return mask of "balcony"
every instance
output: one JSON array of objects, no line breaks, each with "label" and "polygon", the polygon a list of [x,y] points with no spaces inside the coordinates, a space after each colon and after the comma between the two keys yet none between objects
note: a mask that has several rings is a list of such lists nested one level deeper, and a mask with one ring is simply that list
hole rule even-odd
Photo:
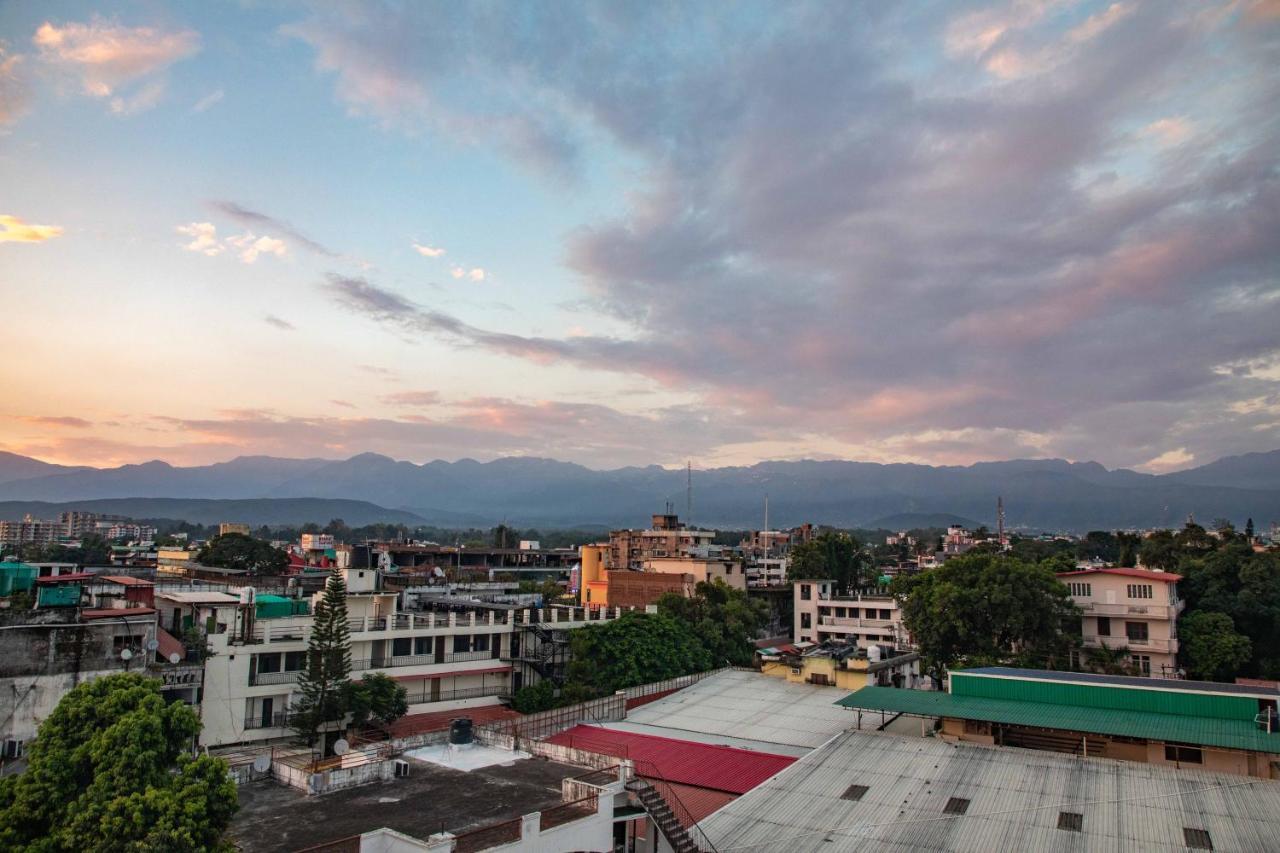
[{"label": "balcony", "polygon": [[264,717],[259,716],[247,717],[244,722],[244,729],[282,728],[287,725],[287,714],[283,711],[278,711],[268,716]]},{"label": "balcony", "polygon": [[819,618],[819,626],[828,627],[883,629],[892,629],[899,624],[891,620],[825,616]]},{"label": "balcony", "polygon": [[1086,601],[1078,601],[1077,604],[1085,615],[1102,616],[1137,616],[1149,619],[1168,620],[1175,617],[1182,607],[1181,601],[1177,605],[1110,603]]},{"label": "balcony", "polygon": [[408,704],[413,705],[502,696],[511,692],[507,684],[450,690],[433,693],[429,690],[409,693],[407,699]]},{"label": "balcony", "polygon": [[[392,656],[374,659],[357,659],[351,661],[351,673],[373,670],[383,670],[400,667],[433,665],[496,659],[491,650],[445,653],[440,659],[434,654]],[[249,680],[249,686],[256,686],[297,683],[303,670],[288,670],[290,671],[258,672],[251,676]]]},{"label": "balcony", "polygon": [[1083,640],[1085,648],[1100,648],[1104,643],[1109,649],[1124,650],[1136,653],[1150,653],[1173,654],[1178,651],[1178,641],[1174,639],[1149,638],[1141,640],[1120,636],[1083,635]]}]

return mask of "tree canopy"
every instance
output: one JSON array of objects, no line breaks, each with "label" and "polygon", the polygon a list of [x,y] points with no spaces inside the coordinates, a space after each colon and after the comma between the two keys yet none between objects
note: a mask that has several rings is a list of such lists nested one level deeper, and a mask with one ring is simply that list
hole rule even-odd
[{"label": "tree canopy", "polygon": [[576,630],[571,635],[571,659],[567,674],[569,680],[594,695],[606,695],[627,687],[671,678],[712,668],[712,656],[689,624],[680,619],[664,613],[651,614],[631,610],[617,620]]},{"label": "tree canopy", "polygon": [[197,554],[196,561],[203,565],[245,570],[253,574],[271,575],[281,573],[288,564],[288,557],[284,551],[271,546],[268,542],[238,533],[228,533],[210,539]]},{"label": "tree canopy", "polygon": [[754,647],[751,641],[760,627],[768,618],[768,605],[762,600],[749,597],[747,592],[730,587],[720,579],[710,583],[703,581],[696,584],[694,596],[688,598],[674,593],[665,594],[656,602],[659,612],[672,616],[688,625],[708,652],[714,665],[751,665],[754,654]]},{"label": "tree canopy", "polygon": [[1178,627],[1183,656],[1189,674],[1194,678],[1209,680],[1229,680],[1250,660],[1252,649],[1249,638],[1237,633],[1232,618],[1224,613],[1209,611],[1192,612],[1181,620]]},{"label": "tree canopy", "polygon": [[926,667],[936,674],[959,663],[974,664],[1004,663],[1049,668],[1067,665],[1072,644],[1071,636],[1064,630],[1078,613],[1064,585],[1056,577],[1051,566],[1031,564],[1010,556],[981,553],[952,558],[938,568],[919,574],[897,576],[891,588],[902,609],[904,623],[920,647]]},{"label": "tree canopy", "polygon": [[844,594],[855,588],[872,584],[875,580],[875,570],[869,555],[863,551],[861,542],[851,534],[835,531],[824,531],[808,542],[798,544],[791,549],[788,567],[788,580],[813,579],[834,579],[837,594]]},{"label": "tree canopy", "polygon": [[347,682],[343,703],[345,711],[351,715],[350,724],[354,726],[363,726],[372,721],[384,726],[390,725],[408,712],[407,690],[392,677],[380,672],[372,672],[364,675],[360,680]]},{"label": "tree canopy", "polygon": [[204,851],[232,850],[221,837],[237,807],[236,789],[221,758],[192,755],[193,741],[201,726],[195,712],[181,703],[165,704],[158,681],[136,674],[120,673],[80,684],[64,695],[29,747],[26,771],[0,779],[0,849],[36,851]]}]

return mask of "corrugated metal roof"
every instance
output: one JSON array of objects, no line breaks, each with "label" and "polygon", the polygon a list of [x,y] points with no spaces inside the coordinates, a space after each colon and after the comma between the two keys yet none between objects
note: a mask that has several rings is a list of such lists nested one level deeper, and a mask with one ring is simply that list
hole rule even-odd
[{"label": "corrugated metal roof", "polygon": [[56,584],[64,582],[73,582],[77,583],[82,582],[96,578],[97,574],[86,572],[78,572],[74,573],[66,573],[55,576],[40,577],[36,579],[36,584]]},{"label": "corrugated metal roof", "polygon": [[160,588],[156,594],[157,598],[167,599],[176,602],[186,604],[239,604],[239,597],[229,593],[218,591],[166,591]]},{"label": "corrugated metal roof", "polygon": [[1191,717],[1252,720],[1258,712],[1258,701],[1254,697],[1189,691],[1154,690],[1120,685],[1080,683],[1061,680],[1047,680],[953,672],[950,681],[950,693],[957,697],[985,698],[1150,713],[1183,715]]},{"label": "corrugated metal roof", "polygon": [[579,725],[547,739],[552,743],[590,752],[624,758],[637,762],[637,772],[643,776],[652,775],[645,769],[646,762],[656,767],[659,778],[672,782],[740,794],[750,790],[797,760],[792,757],[585,725]]},{"label": "corrugated metal roof", "polygon": [[130,576],[105,575],[99,577],[103,581],[125,586],[154,587],[155,583],[152,581]]},{"label": "corrugated metal roof", "polygon": [[1168,583],[1175,583],[1181,580],[1181,576],[1174,573],[1123,567],[1097,567],[1056,573],[1058,577],[1069,577],[1096,574],[1107,574],[1130,577]]},{"label": "corrugated metal roof", "polygon": [[1066,681],[1092,684],[1134,687],[1145,689],[1190,692],[1221,693],[1275,699],[1280,692],[1269,682],[1245,683],[1243,679],[1233,683],[1096,674],[993,666],[958,670],[954,672],[967,675],[983,675],[1051,681]]},{"label": "corrugated metal roof", "polygon": [[[1217,851],[1275,851],[1280,833],[1280,785],[1270,781],[1194,771],[1177,771],[1147,764],[1071,757],[1048,752],[967,744],[952,745],[935,739],[851,732],[837,738],[706,819],[700,826],[720,851],[786,851],[790,853],[843,853],[847,851],[960,851],[964,853],[1130,851],[1185,849],[1183,827],[1207,830]],[[1058,828],[1060,813],[1081,814],[1080,832]],[[965,814],[947,814],[946,805],[952,797],[970,800]],[[857,801],[842,798],[851,785],[865,785],[866,791]]]},{"label": "corrugated metal roof", "polygon": [[1080,732],[1143,738],[1219,747],[1280,753],[1280,734],[1269,734],[1259,729],[1252,721],[1197,717],[964,696],[945,693],[877,687],[866,687],[837,702],[844,708],[896,712],[934,717],[948,717]]},{"label": "corrugated metal roof", "polygon": [[729,735],[750,740],[814,748],[827,741],[832,735],[853,725],[847,714],[833,704],[847,692],[838,688],[795,683],[754,672],[730,670],[711,676],[660,700],[628,712],[627,721],[670,729],[669,736],[679,738],[682,731]]},{"label": "corrugated metal roof", "polygon": [[144,607],[136,608],[98,608],[94,609],[88,608],[80,610],[80,617],[85,620],[109,619],[122,619],[147,616],[157,613],[155,609]]}]

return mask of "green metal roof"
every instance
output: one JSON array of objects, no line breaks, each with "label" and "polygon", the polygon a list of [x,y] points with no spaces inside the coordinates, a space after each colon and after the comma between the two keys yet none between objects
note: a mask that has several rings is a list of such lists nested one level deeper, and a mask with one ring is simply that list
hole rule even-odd
[{"label": "green metal roof", "polygon": [[1280,733],[1268,734],[1251,721],[1101,708],[956,695],[940,692],[868,686],[834,703],[847,708],[874,711],[886,711],[933,717],[947,717],[1091,733],[1276,753],[1280,753]]}]

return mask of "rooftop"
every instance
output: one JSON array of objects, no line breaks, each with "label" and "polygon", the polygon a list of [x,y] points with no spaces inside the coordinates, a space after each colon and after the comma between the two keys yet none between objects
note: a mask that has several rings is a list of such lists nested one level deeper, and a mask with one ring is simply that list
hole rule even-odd
[{"label": "rooftop", "polygon": [[847,709],[901,713],[930,717],[947,717],[1115,736],[1143,738],[1199,745],[1280,753],[1280,733],[1268,734],[1250,720],[1191,716],[1179,714],[1024,701],[882,687],[865,687],[840,700],[838,704]]},{"label": "rooftop", "polygon": [[161,589],[157,591],[157,597],[185,604],[239,604],[239,597],[229,593],[217,591],[166,591]]},{"label": "rooftop", "polygon": [[409,777],[336,791],[317,798],[268,780],[238,786],[240,809],[232,820],[228,838],[246,853],[285,853],[387,827],[420,840],[442,830],[458,833],[561,804],[561,780],[587,773],[585,768],[537,759],[515,760],[507,766],[484,767],[466,773],[410,758]]},{"label": "rooftop", "polygon": [[739,794],[745,793],[794,762],[795,757],[748,750],[588,725],[578,725],[547,739],[550,743],[636,761],[639,775],[651,777],[653,771],[646,772],[647,767],[652,766],[664,781]]},{"label": "rooftop", "polygon": [[1102,759],[1083,760],[1054,753],[849,731],[709,817],[701,826],[718,850],[785,850],[789,853],[857,851],[1057,851],[1186,849],[1190,830],[1207,832],[1215,850],[1256,851],[1271,849],[1280,833],[1280,785],[1269,781]]},{"label": "rooftop", "polygon": [[1107,574],[1131,577],[1147,580],[1169,583],[1176,583],[1182,579],[1180,575],[1167,572],[1145,569],[1118,567],[1097,567],[1057,573],[1058,577],[1072,577],[1095,574]]},{"label": "rooftop", "polygon": [[1249,684],[1109,675],[993,666],[968,669],[956,671],[963,674],[1084,684],[1186,692],[1228,694],[1274,699],[1280,696],[1280,691],[1264,682]]},{"label": "rooftop", "polygon": [[848,692],[838,688],[795,683],[751,671],[730,670],[718,673],[665,697],[629,711],[626,722],[647,725],[647,731],[681,739],[686,732],[731,736],[757,742],[814,748],[853,724],[847,713],[833,703]]}]

